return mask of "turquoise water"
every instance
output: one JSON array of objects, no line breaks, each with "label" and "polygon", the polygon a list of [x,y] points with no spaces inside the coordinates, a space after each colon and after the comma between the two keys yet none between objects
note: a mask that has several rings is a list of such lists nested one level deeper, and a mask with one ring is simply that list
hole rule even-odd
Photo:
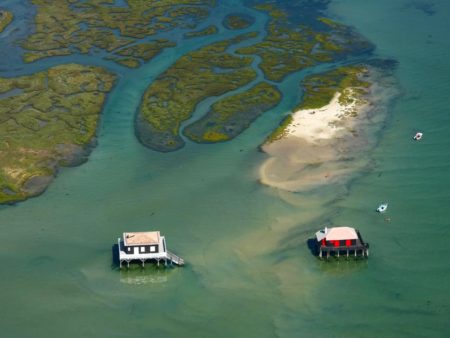
[{"label": "turquoise water", "polygon": [[[377,46],[376,55],[395,59],[400,63],[395,74],[402,94],[391,108],[388,121],[373,152],[366,153],[372,165],[346,186],[331,186],[306,194],[293,194],[262,186],[258,181],[258,168],[267,157],[256,149],[277,123],[280,115],[292,106],[300,94],[289,90],[301,75],[294,75],[282,86],[285,96],[281,105],[261,118],[248,130],[232,142],[214,145],[189,144],[177,153],[161,154],[142,147],[133,136],[133,117],[147,84],[181,55],[204,44],[214,41],[214,37],[196,39],[162,55],[136,72],[88,57],[55,58],[17,71],[27,73],[62,62],[74,61],[101,64],[120,73],[120,79],[106,105],[97,147],[85,165],[63,170],[44,195],[13,207],[5,206],[0,209],[1,312],[0,325],[4,337],[286,337],[445,337],[449,331],[450,300],[449,269],[446,244],[450,231],[448,218],[450,150],[448,94],[450,90],[450,49],[446,29],[450,14],[450,3],[443,1],[428,2],[333,0],[329,12],[342,22],[352,25]],[[111,246],[122,231],[136,231],[157,228],[166,236],[169,248],[185,258],[189,265],[181,269],[136,268],[130,271],[118,271],[111,263]],[[305,241],[323,224],[350,224],[359,228],[370,243],[372,256],[365,262],[320,262],[310,254]],[[236,11],[239,1],[224,3],[214,20]],[[388,222],[373,211],[379,202],[389,200]],[[4,59],[1,74],[12,75],[11,65],[17,61],[12,57]],[[412,142],[412,136],[419,129],[425,133],[422,142]],[[263,27],[266,17],[257,14],[255,27]],[[229,37],[236,33],[222,32],[221,37]]]}]

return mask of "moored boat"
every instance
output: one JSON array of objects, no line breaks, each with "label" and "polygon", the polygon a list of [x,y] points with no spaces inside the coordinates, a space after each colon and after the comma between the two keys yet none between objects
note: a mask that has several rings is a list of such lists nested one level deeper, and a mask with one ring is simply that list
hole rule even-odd
[{"label": "moored boat", "polygon": [[388,207],[388,203],[384,203],[380,204],[377,208],[376,211],[382,213],[386,211]]},{"label": "moored boat", "polygon": [[418,132],[414,135],[413,139],[417,141],[422,139],[423,135],[423,133],[419,132]]}]

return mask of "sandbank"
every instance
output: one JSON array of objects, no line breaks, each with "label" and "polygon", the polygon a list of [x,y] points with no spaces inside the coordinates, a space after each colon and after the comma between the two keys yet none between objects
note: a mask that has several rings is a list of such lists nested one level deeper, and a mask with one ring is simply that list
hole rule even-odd
[{"label": "sandbank", "polygon": [[287,127],[285,131],[285,137],[293,136],[296,137],[301,138],[311,143],[318,144],[322,140],[328,140],[336,137],[337,133],[344,130],[343,120],[346,119],[346,126],[348,126],[351,121],[351,114],[363,106],[362,100],[357,100],[356,98],[347,104],[343,104],[339,101],[341,93],[337,92],[332,99],[329,104],[321,108],[315,109],[307,109],[295,111],[292,116],[293,118],[291,123]]},{"label": "sandbank", "polygon": [[292,113],[292,120],[285,128],[280,138],[265,143],[261,149],[270,156],[260,167],[260,179],[261,183],[284,190],[295,192],[309,191],[325,185],[340,182],[344,182],[357,170],[367,165],[368,161],[367,157],[359,156],[358,152],[367,148],[370,143],[368,133],[372,125],[380,125],[372,115],[376,111],[371,94],[357,97],[352,88],[345,88],[345,100],[340,100],[343,91],[337,92],[328,104],[318,109],[303,109]]}]

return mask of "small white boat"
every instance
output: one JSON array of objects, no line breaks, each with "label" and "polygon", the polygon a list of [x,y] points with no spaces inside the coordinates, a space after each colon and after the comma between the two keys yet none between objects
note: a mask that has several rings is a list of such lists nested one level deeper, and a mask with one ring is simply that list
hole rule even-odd
[{"label": "small white boat", "polygon": [[388,206],[388,203],[384,203],[380,204],[376,210],[378,212],[382,213],[386,211]]},{"label": "small white boat", "polygon": [[422,136],[423,138],[423,133],[419,132],[418,132],[414,135],[413,139],[417,141],[420,140],[421,140]]}]

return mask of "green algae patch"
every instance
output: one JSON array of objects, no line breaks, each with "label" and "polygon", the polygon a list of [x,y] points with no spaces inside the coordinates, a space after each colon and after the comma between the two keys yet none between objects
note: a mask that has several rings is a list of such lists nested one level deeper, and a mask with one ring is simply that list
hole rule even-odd
[{"label": "green algae patch", "polygon": [[58,49],[56,50],[49,50],[32,52],[28,52],[24,53],[23,58],[24,62],[29,63],[37,61],[43,58],[57,56],[65,56],[70,55],[73,53],[68,49]]},{"label": "green algae patch", "polygon": [[280,102],[282,95],[280,91],[275,86],[265,82],[261,82],[248,90],[244,92],[221,99],[212,105],[208,113],[201,119],[190,125],[184,130],[184,134],[190,139],[199,143],[211,143],[227,141],[237,136],[250,126],[250,124],[262,114],[274,107]]},{"label": "green algae patch", "polygon": [[219,32],[217,26],[213,25],[209,25],[209,26],[201,30],[192,32],[188,32],[183,35],[184,38],[191,38],[205,36],[213,35]]},{"label": "green algae patch", "polygon": [[148,62],[163,51],[164,48],[177,46],[175,45],[177,44],[166,39],[159,39],[153,41],[132,45],[121,49],[115,52],[113,56],[106,57],[106,59],[111,60],[126,67],[131,68],[139,68],[143,62]]},{"label": "green algae patch", "polygon": [[270,20],[267,29],[267,35],[263,41],[254,45],[238,49],[238,53],[246,55],[259,55],[262,60],[260,67],[267,79],[274,81],[281,81],[289,74],[321,63],[332,62],[353,55],[365,52],[372,48],[368,41],[357,34],[350,28],[326,18],[312,15],[308,23],[297,22],[287,11],[271,4],[255,5],[256,9],[264,11],[270,15]]},{"label": "green algae patch", "polygon": [[279,125],[267,138],[265,142],[267,144],[283,138],[287,135],[287,127],[293,122],[293,118],[291,114],[289,114],[281,121]]},{"label": "green algae patch", "polygon": [[253,60],[251,57],[242,57],[233,55],[227,52],[227,48],[253,36],[249,33],[235,38],[211,44],[183,56],[173,65],[156,79],[145,92],[136,123],[136,130],[139,140],[145,145],[155,150],[162,151],[172,151],[180,148],[185,144],[179,134],[181,123],[191,117],[198,103],[211,96],[218,96],[247,84],[256,78],[257,74],[250,66]]},{"label": "green algae patch", "polygon": [[108,57],[105,59],[110,60],[111,60],[123,66],[130,68],[138,68],[141,66],[141,62],[137,59],[132,57]]},{"label": "green algae patch", "polygon": [[[52,1],[48,0],[31,0],[38,10],[35,19],[35,31],[22,42],[22,47],[27,51],[24,55],[24,62],[32,62],[46,57],[68,55],[75,53],[87,54],[93,51],[100,50],[111,53],[119,49],[134,43],[139,39],[147,38],[163,31],[167,31],[177,28],[185,28],[196,25],[208,17],[214,2],[210,0],[171,0],[149,1],[129,1],[125,7],[115,6],[115,1],[111,0],[100,1],[96,0],[77,1],[69,0]],[[130,52],[141,53],[145,56],[157,53],[154,45],[151,52],[147,50],[134,50]],[[165,47],[161,46],[159,50]]]},{"label": "green algae patch", "polygon": [[254,18],[248,15],[244,14],[229,14],[224,18],[223,22],[223,26],[228,29],[231,30],[238,30],[247,28],[254,24],[255,20]]},{"label": "green algae patch", "polygon": [[[363,78],[368,71],[367,67],[359,64],[354,66],[347,66],[338,68],[334,70],[318,74],[307,76],[302,83],[304,93],[302,101],[294,110],[320,108],[328,104],[337,92],[341,93],[339,100],[341,104],[349,104],[353,102],[355,96],[361,96],[367,93],[367,89],[370,87],[371,83],[367,81]],[[351,91],[347,90],[351,87]]]},{"label": "green algae patch", "polygon": [[4,31],[8,25],[12,22],[14,17],[12,13],[12,12],[7,11],[5,10],[1,10],[0,8],[0,33]]},{"label": "green algae patch", "polygon": [[150,60],[160,53],[162,49],[169,47],[173,47],[177,44],[166,39],[161,39],[150,42],[137,44],[120,50],[116,52],[117,55],[131,57],[142,60],[146,62]]},{"label": "green algae patch", "polygon": [[43,192],[53,178],[59,166],[76,165],[86,160],[90,150],[94,143],[100,115],[107,94],[113,87],[115,76],[101,68],[69,64],[54,67],[32,75],[13,78],[0,78],[0,203],[12,203]]}]

